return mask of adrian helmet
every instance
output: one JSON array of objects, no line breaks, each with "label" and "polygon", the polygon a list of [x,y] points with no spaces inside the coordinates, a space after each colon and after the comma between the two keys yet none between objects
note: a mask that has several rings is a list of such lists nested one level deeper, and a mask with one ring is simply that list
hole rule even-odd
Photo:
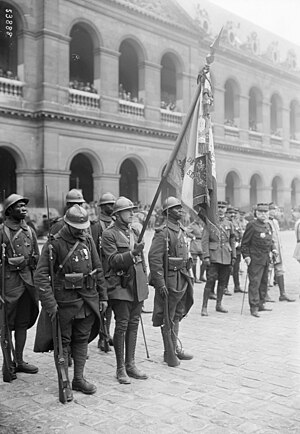
[{"label": "adrian helmet", "polygon": [[76,189],[72,189],[67,193],[66,198],[66,202],[69,203],[84,203],[85,201],[82,194],[80,190]]},{"label": "adrian helmet", "polygon": [[178,206],[182,206],[181,203],[181,201],[175,197],[171,196],[167,197],[169,198],[166,198],[163,204],[163,212],[167,210],[168,209]]},{"label": "adrian helmet", "polygon": [[87,229],[90,225],[89,217],[87,212],[84,208],[77,204],[75,204],[67,210],[65,215],[64,218],[65,223],[66,223],[71,226],[78,229]]},{"label": "adrian helmet", "polygon": [[124,210],[137,208],[130,199],[127,198],[123,196],[120,196],[116,201],[113,207],[113,210],[112,215]]},{"label": "adrian helmet", "polygon": [[4,212],[6,215],[6,211],[13,205],[20,201],[23,201],[26,205],[29,201],[29,199],[20,195],[14,193],[12,194],[6,198],[3,204]]},{"label": "adrian helmet", "polygon": [[108,192],[106,193],[104,193],[100,198],[98,206],[99,204],[99,206],[107,204],[114,204],[116,202],[116,198],[112,193]]}]

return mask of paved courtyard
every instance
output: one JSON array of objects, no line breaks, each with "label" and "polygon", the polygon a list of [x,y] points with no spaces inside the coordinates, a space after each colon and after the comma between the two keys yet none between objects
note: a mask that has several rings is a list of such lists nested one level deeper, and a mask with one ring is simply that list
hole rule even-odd
[{"label": "paved courtyard", "polygon": [[[97,394],[89,396],[74,391],[74,402],[63,405],[58,400],[57,380],[52,353],[36,354],[32,352],[35,329],[30,329],[26,353],[26,361],[39,365],[39,373],[35,375],[18,374],[18,379],[9,384],[0,381],[0,433],[69,433],[74,434],[101,433],[144,434],[161,433],[210,433],[215,434],[240,433],[300,433],[300,329],[299,325],[300,309],[300,265],[292,257],[295,241],[294,231],[282,232],[285,256],[287,293],[297,299],[295,303],[278,302],[279,291],[277,286],[270,288],[270,295],[277,302],[267,305],[273,308],[273,312],[262,312],[260,319],[250,316],[246,294],[242,316],[241,311],[243,294],[224,297],[224,304],[229,310],[228,315],[215,312],[215,302],[210,300],[208,308],[209,316],[205,318],[200,316],[203,284],[195,284],[195,303],[188,317],[182,321],[180,336],[184,347],[194,354],[194,360],[181,362],[178,368],[170,368],[163,363],[160,330],[151,326],[151,313],[142,315],[150,356],[147,360],[142,334],[140,329],[136,357],[138,366],[150,375],[147,381],[132,380],[131,385],[120,385],[115,378],[115,352],[99,353],[96,340],[89,345],[89,358],[86,365],[86,377],[97,385]],[[152,306],[153,292],[152,287],[145,308],[150,310]],[[243,265],[242,286],[245,281],[245,265]],[[146,240],[149,246],[151,234],[147,231]],[[2,353],[0,359],[2,365]]]}]

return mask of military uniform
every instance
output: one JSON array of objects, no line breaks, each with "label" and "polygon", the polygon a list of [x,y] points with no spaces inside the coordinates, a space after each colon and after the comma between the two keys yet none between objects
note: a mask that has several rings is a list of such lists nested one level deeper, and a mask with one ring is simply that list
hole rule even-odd
[{"label": "military uniform", "polygon": [[173,208],[181,208],[180,201],[171,196],[165,200],[163,212],[169,211],[168,222],[159,228],[156,229],[149,252],[149,263],[151,279],[151,283],[155,288],[154,306],[152,320],[154,327],[162,326],[161,328],[165,351],[165,362],[167,350],[165,338],[164,299],[165,296],[161,289],[165,288],[168,293],[168,304],[170,321],[174,324],[172,338],[177,358],[181,360],[187,360],[193,357],[177,346],[177,340],[179,332],[179,323],[187,314],[193,304],[193,280],[191,276],[191,269],[192,261],[189,257],[188,238],[184,227],[179,221],[172,217]]},{"label": "military uniform", "polygon": [[[203,256],[202,243],[201,241],[203,232],[203,226],[198,223],[200,222],[194,221],[187,227],[186,231],[188,235],[191,239],[190,244],[190,253],[193,260],[193,271],[195,282],[198,283],[201,281],[201,276],[203,279],[203,274],[205,270],[204,264],[202,260]],[[200,279],[197,278],[197,262],[198,256],[201,262],[200,269]]]},{"label": "military uniform", "polygon": [[245,232],[242,239],[241,250],[244,258],[250,257],[251,261],[248,267],[249,285],[248,291],[250,311],[256,315],[257,310],[265,310],[263,306],[267,292],[268,280],[268,270],[270,262],[270,255],[273,249],[275,248],[272,236],[272,230],[269,222],[267,221],[263,222],[257,219],[255,219],[247,224]]},{"label": "military uniform", "polygon": [[[114,214],[118,214],[116,221],[103,232],[102,239],[102,247],[106,260],[106,265],[105,276],[107,284],[109,303],[114,313],[115,319],[115,328],[113,342],[116,356],[117,368],[117,378],[120,383],[125,384],[131,383],[128,376],[139,379],[147,379],[146,375],[137,369],[134,358],[135,354],[138,326],[144,300],[148,297],[148,289],[146,267],[142,251],[138,255],[135,251],[135,246],[138,240],[138,232],[119,218],[123,211],[132,211],[134,206],[130,200],[124,197],[121,197],[116,200],[114,207]],[[126,352],[124,362],[124,348]]]},{"label": "military uniform", "polygon": [[[27,364],[23,361],[23,352],[26,340],[27,330],[33,326],[38,316],[38,293],[34,286],[33,275],[39,256],[39,251],[35,232],[26,224],[24,219],[17,220],[9,215],[0,227],[0,245],[5,244],[5,253],[6,257],[5,266],[5,287],[4,294],[8,317],[8,325],[10,330],[14,330],[15,334],[15,347],[17,368],[17,372],[35,373],[38,372],[38,368]],[[14,193],[8,197],[4,203],[4,207],[5,211],[19,202],[24,202],[24,206],[29,200]]]},{"label": "military uniform", "polygon": [[[82,391],[84,393],[95,393],[95,387],[84,387],[87,383],[83,378],[83,374],[87,353],[88,342],[92,340],[97,336],[99,328],[99,303],[107,301],[107,292],[101,263],[91,236],[85,231],[76,237],[68,225],[73,222],[67,216],[82,215],[85,222],[89,225],[87,212],[79,204],[68,209],[65,218],[65,225],[54,237],[44,245],[35,276],[35,283],[39,290],[39,296],[43,309],[38,322],[34,351],[39,352],[49,351],[52,347],[52,336],[50,320],[46,312],[51,316],[57,308],[61,326],[62,342],[65,362],[67,360],[70,349],[74,360],[74,370],[73,389]],[[50,269],[49,244],[53,249],[53,257],[54,283],[55,293],[53,293],[49,279]]]},{"label": "military uniform", "polygon": [[236,258],[236,253],[235,236],[233,224],[226,218],[224,218],[219,220],[219,239],[212,235],[207,227],[205,227],[202,239],[203,257],[209,264],[207,272],[207,281],[204,289],[202,310],[201,313],[202,316],[207,316],[207,305],[210,293],[214,292],[215,283],[218,279],[216,311],[221,312],[228,312],[222,306],[223,292],[227,285],[232,265]]}]

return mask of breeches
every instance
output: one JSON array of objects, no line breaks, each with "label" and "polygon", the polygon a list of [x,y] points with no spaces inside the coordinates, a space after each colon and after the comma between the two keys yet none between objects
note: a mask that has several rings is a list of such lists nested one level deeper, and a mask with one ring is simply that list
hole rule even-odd
[{"label": "breeches", "polygon": [[207,269],[207,281],[205,286],[205,290],[209,288],[211,292],[213,292],[215,287],[215,283],[218,279],[218,291],[223,291],[227,285],[230,274],[231,268],[230,264],[211,263]]},{"label": "breeches", "polygon": [[94,311],[86,317],[78,319],[72,319],[71,321],[65,322],[61,319],[61,326],[62,342],[63,346],[69,346],[72,341],[72,345],[76,345],[78,343],[88,343],[88,341],[93,324],[95,320],[95,316]]},{"label": "breeches", "polygon": [[138,328],[140,317],[142,310],[143,302],[136,301],[132,302],[124,300],[119,300],[111,299],[110,302],[112,309],[114,313],[115,321],[115,333],[120,334],[126,333],[127,330],[135,330]]}]

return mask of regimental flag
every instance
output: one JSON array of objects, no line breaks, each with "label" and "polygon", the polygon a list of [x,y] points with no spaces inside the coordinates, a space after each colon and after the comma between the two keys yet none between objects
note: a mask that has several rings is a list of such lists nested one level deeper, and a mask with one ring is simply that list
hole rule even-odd
[{"label": "regimental flag", "polygon": [[212,236],[219,237],[217,203],[216,167],[215,160],[214,144],[210,113],[213,100],[208,73],[205,79],[201,86],[200,94],[182,140],[175,158],[166,178],[169,183],[176,189],[177,197],[181,197],[182,203],[195,212],[208,226]]}]

